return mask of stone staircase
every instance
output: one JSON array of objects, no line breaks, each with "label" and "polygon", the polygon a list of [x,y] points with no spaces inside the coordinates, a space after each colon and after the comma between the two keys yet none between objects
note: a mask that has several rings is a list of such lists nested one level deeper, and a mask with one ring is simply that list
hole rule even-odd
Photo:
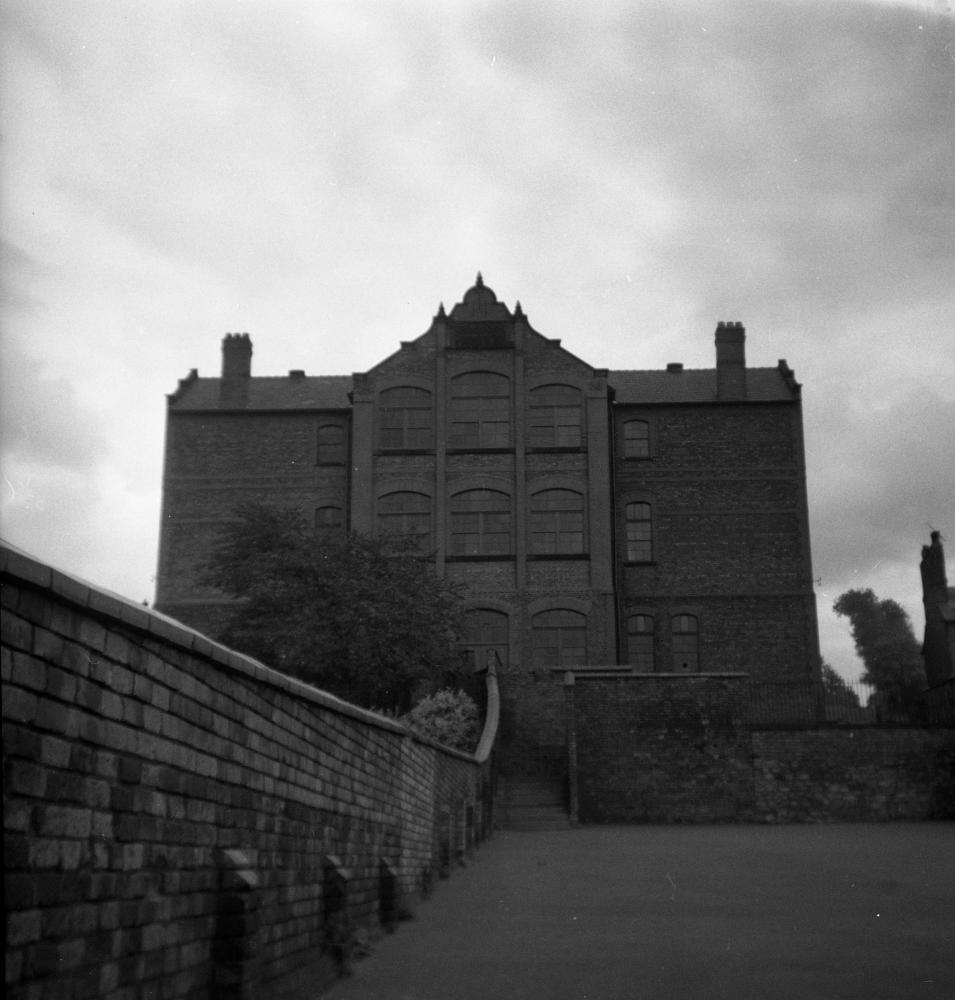
[{"label": "stone staircase", "polygon": [[564,779],[547,776],[527,776],[515,775],[502,780],[504,825],[509,830],[537,830],[570,829],[570,821],[566,803]]}]

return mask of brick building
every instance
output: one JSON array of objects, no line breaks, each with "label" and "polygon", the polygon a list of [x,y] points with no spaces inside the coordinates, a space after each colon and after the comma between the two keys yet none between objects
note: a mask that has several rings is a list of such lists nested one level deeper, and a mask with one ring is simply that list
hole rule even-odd
[{"label": "brick building", "polygon": [[172,616],[215,635],[225,602],[195,584],[194,569],[238,501],[293,505],[309,512],[317,530],[416,533],[439,573],[463,582],[468,590],[466,647],[480,664],[493,649],[510,677],[511,716],[527,727],[549,698],[513,698],[565,665],[624,665],[632,671],[704,673],[744,671],[759,679],[809,679],[817,676],[819,656],[809,543],[800,388],[784,360],[775,368],[746,368],[742,325],[718,324],[715,369],[611,370],[594,367],[533,329],[518,303],[511,312],[479,277],[449,314],[441,306],[428,330],[368,371],[350,376],[251,376],[252,341],[245,333],[225,336],[221,378],[200,378],[193,370],[169,398],[157,606]]}]

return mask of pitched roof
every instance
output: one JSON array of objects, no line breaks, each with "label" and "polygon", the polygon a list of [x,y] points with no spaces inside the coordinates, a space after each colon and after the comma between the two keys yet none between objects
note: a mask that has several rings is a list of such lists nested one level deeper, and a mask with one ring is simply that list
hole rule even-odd
[{"label": "pitched roof", "polygon": [[[609,371],[608,381],[615,391],[616,402],[626,404],[649,404],[717,402],[717,374],[715,369],[682,369],[678,371],[658,370],[641,370]],[[755,402],[790,401],[798,397],[798,388],[789,369],[777,368],[746,368],[746,401]]]},{"label": "pitched roof", "polygon": [[179,389],[169,396],[169,409],[175,411],[247,410],[255,411],[272,410],[301,410],[346,409],[350,407],[349,393],[352,387],[352,376],[307,376],[301,375],[253,377],[238,380],[223,391],[223,380],[219,378],[200,378],[191,374],[189,378],[180,381]]},{"label": "pitched roof", "polygon": [[[201,378],[191,373],[168,398],[170,411],[185,412],[226,410],[265,411],[349,409],[353,376],[258,376],[236,381],[225,387],[221,378]],[[622,404],[668,404],[717,402],[716,369],[692,369],[679,371],[651,370],[610,371],[608,381],[615,391],[615,402]],[[777,368],[755,368],[746,370],[747,389],[746,401],[755,402],[789,401],[798,397],[798,389],[790,371]]]}]

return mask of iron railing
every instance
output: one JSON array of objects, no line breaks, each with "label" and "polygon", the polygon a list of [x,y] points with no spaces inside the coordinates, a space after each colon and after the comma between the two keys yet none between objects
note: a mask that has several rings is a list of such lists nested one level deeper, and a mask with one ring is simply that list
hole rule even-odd
[{"label": "iron railing", "polygon": [[921,725],[942,722],[940,718],[929,718],[923,698],[904,703],[885,697],[869,685],[859,682],[842,682],[838,684],[809,681],[754,682],[748,683],[744,709],[746,721],[751,725],[760,726],[788,725],[798,726],[823,724],[842,725]]}]

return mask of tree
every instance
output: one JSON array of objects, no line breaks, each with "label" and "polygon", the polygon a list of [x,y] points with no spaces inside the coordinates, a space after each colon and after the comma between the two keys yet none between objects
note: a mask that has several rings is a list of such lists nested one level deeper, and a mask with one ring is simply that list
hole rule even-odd
[{"label": "tree", "polygon": [[844,679],[827,661],[823,660],[821,668],[822,685],[828,702],[841,706],[856,708],[860,707],[858,697],[853,689]]},{"label": "tree", "polygon": [[373,538],[353,533],[334,538],[317,538],[295,511],[250,503],[240,508],[202,569],[202,581],[241,601],[217,638],[275,668],[363,706],[407,710],[417,689],[433,687],[455,657],[460,595],[454,586],[438,578],[413,541],[393,536]]},{"label": "tree", "polygon": [[835,601],[834,608],[836,613],[849,619],[855,647],[866,668],[861,680],[875,688],[879,705],[891,713],[898,711],[905,712],[914,707],[918,695],[926,686],[920,649],[907,614],[899,604],[891,599],[879,600],[871,589],[859,590],[848,590]]}]

